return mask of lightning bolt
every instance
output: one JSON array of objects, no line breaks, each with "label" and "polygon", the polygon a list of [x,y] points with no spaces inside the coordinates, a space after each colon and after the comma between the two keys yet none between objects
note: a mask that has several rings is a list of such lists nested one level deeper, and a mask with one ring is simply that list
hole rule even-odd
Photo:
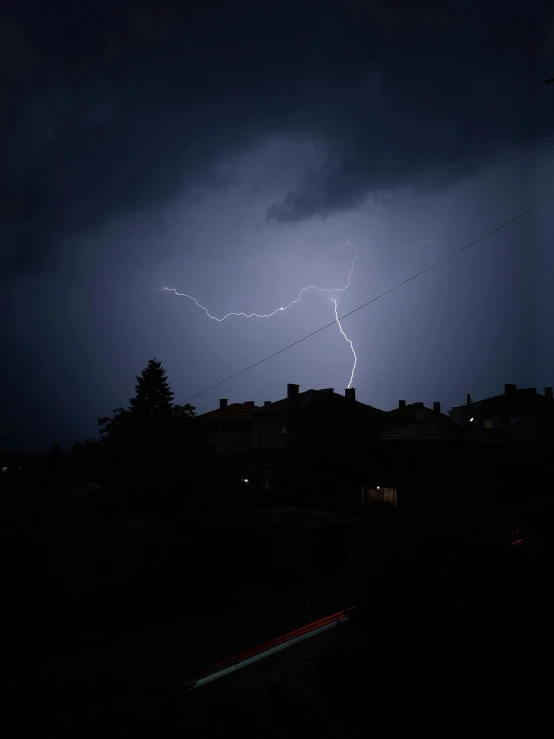
[{"label": "lightning bolt", "polygon": [[[345,292],[350,286],[353,273],[355,268],[355,264],[359,257],[357,247],[348,240],[339,251],[343,252],[346,247],[351,247],[354,251],[354,256],[352,260],[347,282],[344,287],[336,287],[327,289],[312,285],[305,286],[299,292],[298,297],[285,306],[281,306],[271,312],[266,314],[238,312],[230,312],[221,317],[213,316],[194,296],[184,293],[178,292],[175,288],[163,287],[162,290],[172,292],[177,296],[186,298],[194,302],[196,306],[206,313],[209,318],[218,322],[222,322],[233,316],[237,317],[266,319],[289,309],[294,305],[299,303],[306,292],[312,290],[329,294],[337,292]],[[347,336],[343,330],[338,316],[336,299],[332,298],[334,305],[335,318],[340,331],[346,342],[350,345],[354,358],[354,363],[352,368],[348,387],[351,387],[353,380],[357,362],[357,358],[352,341]]]},{"label": "lightning bolt", "polygon": [[348,338],[343,329],[338,316],[337,307],[337,301],[335,298],[331,298],[334,304],[334,307],[336,322],[342,335],[346,341],[350,346],[352,353],[354,357],[354,363],[352,367],[349,383],[347,387],[350,388],[352,384],[357,363],[357,356],[352,341]]},{"label": "lightning bolt", "polygon": [[178,296],[187,298],[191,300],[213,320],[221,322],[232,316],[251,318],[270,318],[280,312],[288,310],[294,305],[300,302],[304,293],[310,290],[313,290],[329,294],[333,292],[344,292],[350,287],[352,275],[355,267],[355,263],[359,256],[357,249],[349,240],[341,249],[341,253],[346,246],[351,246],[355,251],[355,255],[352,261],[347,283],[343,288],[337,288],[325,289],[313,285],[309,285],[301,289],[297,298],[289,303],[288,305],[282,306],[269,313],[265,314],[237,312],[230,312],[221,317],[214,316],[204,306],[199,303],[197,299],[190,295],[185,293],[180,293],[174,288],[163,287],[163,290],[174,292]]}]

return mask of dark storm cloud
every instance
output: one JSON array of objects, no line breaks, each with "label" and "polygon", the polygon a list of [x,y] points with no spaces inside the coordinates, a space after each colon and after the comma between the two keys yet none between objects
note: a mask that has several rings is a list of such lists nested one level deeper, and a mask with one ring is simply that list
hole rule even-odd
[{"label": "dark storm cloud", "polygon": [[268,135],[312,137],[321,142],[327,158],[319,170],[308,173],[282,203],[268,204],[267,219],[289,223],[354,207],[370,195],[411,182],[427,187],[455,180],[514,146],[522,146],[552,131],[554,97],[542,82],[553,70],[545,62],[552,35],[544,2],[510,7],[508,3],[381,2],[361,11],[362,3],[199,3],[197,10],[177,10],[177,4],[105,3],[49,3],[14,5],[2,24],[0,59],[4,73],[0,201],[0,270],[22,270],[48,264],[53,242],[104,225],[110,218],[157,206],[203,182],[224,187],[214,176],[214,165],[226,154],[251,148]]}]

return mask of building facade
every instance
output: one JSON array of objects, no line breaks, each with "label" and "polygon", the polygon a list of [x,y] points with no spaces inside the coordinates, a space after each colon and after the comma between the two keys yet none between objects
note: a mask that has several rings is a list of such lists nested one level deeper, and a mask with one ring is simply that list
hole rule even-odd
[{"label": "building facade", "polygon": [[220,462],[236,457],[248,455],[251,446],[252,428],[252,412],[255,408],[254,400],[242,403],[234,403],[229,405],[227,399],[220,399],[219,408],[197,416],[207,430],[208,446],[214,460]]},{"label": "building facade", "polygon": [[469,395],[465,405],[453,407],[450,413],[452,419],[458,426],[471,426],[473,434],[481,438],[503,438],[507,440],[527,442],[546,441],[554,440],[554,407],[552,387],[546,387],[543,394],[537,392],[536,388],[519,388],[514,384],[504,384],[504,393],[474,402]]},{"label": "building facade", "polygon": [[458,526],[466,525],[470,515],[471,505],[472,477],[471,451],[464,431],[446,417],[429,418],[399,426],[392,426],[380,436],[380,466],[377,484],[366,490],[366,505],[378,500],[394,505],[404,518],[434,519],[451,522]]},{"label": "building facade", "polygon": [[355,388],[346,389],[344,395],[337,393],[331,388],[301,392],[298,385],[288,383],[286,397],[258,408],[253,412],[251,468],[251,479],[264,490],[274,490],[280,486],[290,491],[298,488],[297,493],[322,502],[328,493],[340,498],[341,490],[349,488],[360,473],[360,468],[367,464],[371,440],[387,426],[387,413],[356,400]]}]

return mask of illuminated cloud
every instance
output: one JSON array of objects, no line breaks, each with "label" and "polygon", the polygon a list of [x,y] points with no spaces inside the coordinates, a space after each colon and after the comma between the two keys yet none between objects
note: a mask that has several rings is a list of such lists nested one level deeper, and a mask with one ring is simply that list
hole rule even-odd
[{"label": "illuminated cloud", "polygon": [[157,207],[200,186],[225,187],[232,183],[232,172],[222,179],[216,164],[233,153],[253,150],[270,137],[315,141],[325,155],[322,165],[297,173],[296,182],[282,199],[267,203],[267,220],[289,224],[352,209],[384,191],[408,184],[427,190],[450,185],[510,150],[538,140],[551,130],[554,97],[544,85],[552,11],[494,3],[414,3],[386,1],[365,9],[362,3],[282,3],[269,19],[263,3],[211,3],[209,8],[98,2],[85,10],[57,2],[15,8],[2,25],[0,41],[2,66],[13,97],[2,118],[2,169],[0,253],[3,272],[48,267],[55,242],[99,228],[111,219]]}]

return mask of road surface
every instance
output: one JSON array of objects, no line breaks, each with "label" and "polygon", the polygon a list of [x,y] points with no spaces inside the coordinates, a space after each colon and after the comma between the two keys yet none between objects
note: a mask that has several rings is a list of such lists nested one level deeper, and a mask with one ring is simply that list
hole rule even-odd
[{"label": "road surface", "polygon": [[196,688],[199,694],[219,700],[230,701],[244,705],[258,705],[265,700],[269,689],[275,686],[284,686],[292,696],[306,697],[315,693],[315,675],[318,663],[324,654],[340,641],[350,642],[362,639],[357,630],[350,622],[346,621],[335,627],[316,635],[229,674]]},{"label": "road surface", "polygon": [[127,644],[124,650],[129,657],[143,661],[154,671],[169,672],[184,678],[250,649],[313,622],[317,621],[350,605],[347,598],[340,596],[318,599],[305,588],[291,593],[270,598],[264,604],[227,620],[169,625],[164,628],[145,632]]}]

